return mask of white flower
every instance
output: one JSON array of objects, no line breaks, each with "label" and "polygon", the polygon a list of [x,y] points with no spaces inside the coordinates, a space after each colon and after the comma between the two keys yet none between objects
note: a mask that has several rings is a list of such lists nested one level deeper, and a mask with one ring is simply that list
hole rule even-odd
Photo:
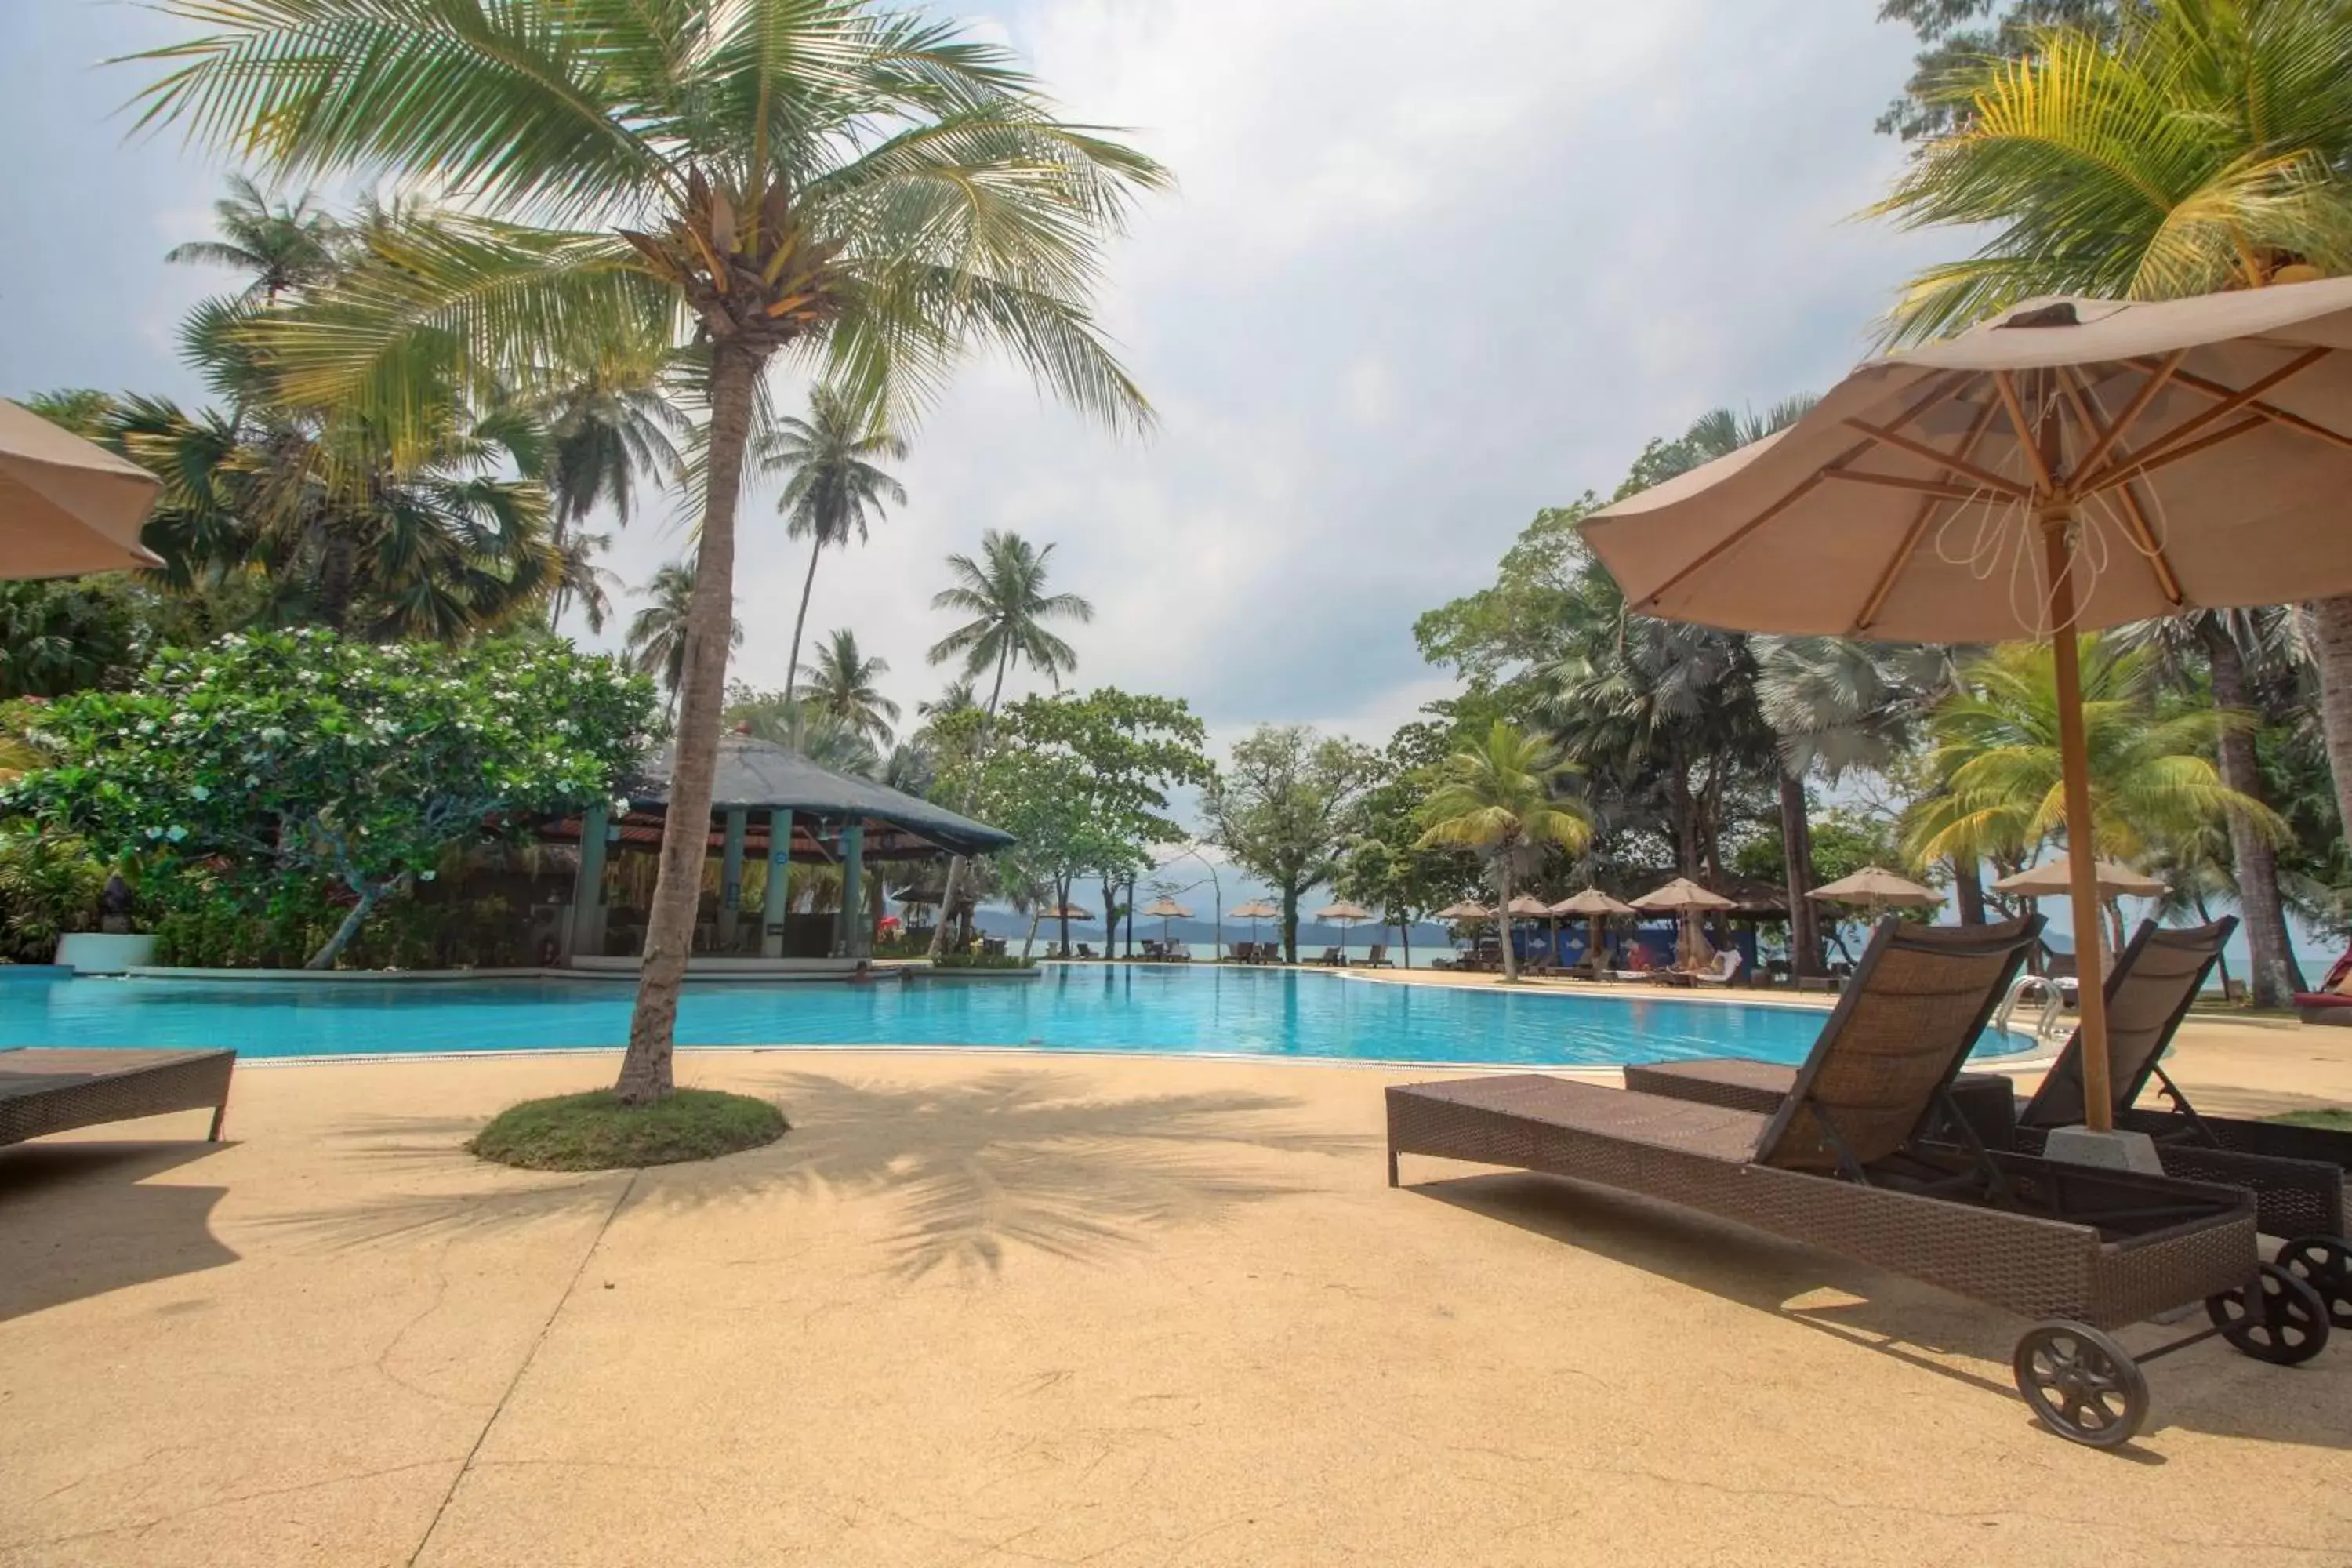
[{"label": "white flower", "polygon": [[207,786],[198,784],[189,786],[188,794],[190,797],[199,802],[208,799],[210,792]]},{"label": "white flower", "polygon": [[163,835],[161,828],[151,826],[145,830],[145,837],[151,840],[156,840],[162,838]]},{"label": "white flower", "polygon": [[163,837],[176,844],[187,837],[187,830],[183,826],[173,824]]},{"label": "white flower", "polygon": [[425,882],[430,882],[436,879],[436,873],[432,870],[426,870],[419,874],[419,879]]}]

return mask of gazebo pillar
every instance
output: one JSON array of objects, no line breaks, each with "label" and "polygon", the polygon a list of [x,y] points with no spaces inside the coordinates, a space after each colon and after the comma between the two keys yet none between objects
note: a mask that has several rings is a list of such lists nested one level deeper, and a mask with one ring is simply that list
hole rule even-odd
[{"label": "gazebo pillar", "polygon": [[854,959],[872,956],[872,926],[864,910],[864,855],[865,826],[863,820],[854,819],[845,826],[842,835],[844,955]]},{"label": "gazebo pillar", "polygon": [[765,889],[763,896],[761,956],[774,960],[782,956],[788,901],[788,881],[793,813],[789,807],[772,807],[768,814],[769,845]]},{"label": "gazebo pillar", "polygon": [[579,848],[579,860],[564,956],[567,962],[578,956],[602,957],[604,952],[607,908],[603,898],[603,881],[609,826],[606,808],[599,805],[583,813]]},{"label": "gazebo pillar", "polygon": [[737,937],[742,889],[742,866],[749,811],[742,807],[731,807],[725,814],[720,907],[717,922],[719,944],[722,951],[731,952]]}]

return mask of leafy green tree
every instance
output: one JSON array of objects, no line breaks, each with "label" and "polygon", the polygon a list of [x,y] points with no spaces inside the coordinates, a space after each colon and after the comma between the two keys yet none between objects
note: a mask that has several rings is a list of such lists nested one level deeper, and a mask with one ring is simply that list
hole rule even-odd
[{"label": "leafy green tree", "polygon": [[802,637],[817,566],[826,546],[845,547],[853,535],[862,544],[869,536],[869,517],[879,521],[886,505],[904,505],[908,496],[899,482],[877,465],[880,460],[902,460],[908,451],[905,442],[872,426],[867,414],[837,390],[821,385],[812,390],[808,415],[785,419],[757,456],[763,470],[788,476],[777,509],[787,519],[787,536],[811,541],[810,562],[794,625],[785,694],[789,700],[794,689]]},{"label": "leafy green tree", "polygon": [[175,121],[280,174],[389,169],[443,181],[481,211],[522,219],[413,232],[396,224],[371,239],[381,264],[352,277],[327,321],[295,325],[274,343],[288,378],[313,396],[356,395],[395,417],[412,369],[472,380],[506,374],[617,317],[671,324],[707,345],[708,465],[672,801],[633,1028],[617,1092],[638,1104],[670,1091],[670,1041],[699,889],[733,594],[736,514],[762,373],[780,353],[814,363],[859,405],[907,409],[933,391],[969,345],[1001,346],[1066,401],[1112,421],[1140,422],[1147,405],[1097,331],[1087,301],[1132,192],[1165,183],[1158,164],[1101,134],[1063,123],[1006,51],[916,15],[803,0],[583,6],[572,0],[385,8],[378,0],[162,0],[203,32],[140,57],[163,68],[142,96],[144,122]]},{"label": "leafy green tree", "polygon": [[384,897],[435,876],[450,846],[608,799],[623,770],[639,755],[652,700],[648,685],[602,658],[541,641],[495,642],[455,651],[416,644],[380,647],[309,630],[226,638],[204,649],[162,653],[131,691],[80,693],[52,705],[34,738],[56,761],[0,789],[0,810],[25,815],[48,831],[79,834],[102,859],[143,856],[186,867],[220,858],[259,886],[341,884],[351,909],[309,966],[328,969]]},{"label": "leafy green tree", "polygon": [[807,684],[805,705],[812,711],[827,716],[881,747],[891,743],[892,727],[900,716],[900,706],[882,693],[875,682],[890,668],[886,659],[864,655],[851,628],[838,628],[822,647],[815,663],[801,668],[800,676]]},{"label": "leafy green tree", "polygon": [[[696,566],[684,560],[661,566],[644,591],[649,601],[632,619],[624,640],[630,664],[638,671],[656,677],[667,697],[667,710],[674,716],[684,679],[691,631],[692,605],[696,590]],[[743,635],[740,622],[731,626],[728,647],[740,647]]]},{"label": "leafy green tree", "polygon": [[2031,53],[2042,33],[2055,26],[2071,26],[2097,32],[2110,31],[2132,0],[1881,0],[1879,19],[1909,24],[1923,45],[1906,89],[1879,118],[1876,131],[1909,141],[1948,132],[1969,119],[1969,104],[1948,92],[1950,79],[1980,70],[1987,58],[2016,58]]},{"label": "leafy green tree", "polygon": [[1203,794],[1204,811],[1212,826],[1207,839],[1223,849],[1233,861],[1279,896],[1284,948],[1287,961],[1296,963],[1298,904],[1304,891],[1334,877],[1348,842],[1349,818],[1360,798],[1381,776],[1379,753],[1346,739],[1321,736],[1307,725],[1261,725],[1234,744],[1227,766]]},{"label": "leafy green tree", "polygon": [[[1480,745],[1450,755],[1440,772],[1438,784],[1423,803],[1422,847],[1444,847],[1474,850],[1487,859],[1495,879],[1498,908],[1507,908],[1513,899],[1515,861],[1523,854],[1556,846],[1576,853],[1591,840],[1592,824],[1578,804],[1557,796],[1553,784],[1568,765],[1549,742],[1497,721]],[[1506,984],[1517,981],[1517,961],[1513,944],[1505,942],[1502,953]]]}]

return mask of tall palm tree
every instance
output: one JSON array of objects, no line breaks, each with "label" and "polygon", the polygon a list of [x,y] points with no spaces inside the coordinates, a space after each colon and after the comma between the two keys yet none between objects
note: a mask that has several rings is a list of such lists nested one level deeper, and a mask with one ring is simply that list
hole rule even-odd
[{"label": "tall palm tree", "polygon": [[969,678],[958,677],[950,679],[943,686],[938,697],[919,701],[917,706],[918,716],[929,721],[979,709],[974,681]]},{"label": "tall palm tree", "polygon": [[[2221,732],[2250,721],[2250,715],[2201,706],[2166,709],[2152,700],[2154,655],[2106,637],[2081,638],[2082,719],[2089,763],[2095,845],[2068,844],[2069,853],[2094,853],[2132,863],[2238,813],[2272,836],[2285,832],[2276,813],[2225,784],[2210,756]],[[2062,831],[2065,822],[2053,652],[2043,645],[2008,645],[1966,668],[1961,688],[1932,714],[1929,771],[1942,790],[1924,803],[1906,831],[1906,846],[1924,858],[1962,853],[2029,852]]]},{"label": "tall palm tree", "polygon": [[[674,716],[685,680],[693,623],[692,607],[697,586],[695,563],[682,560],[661,566],[643,591],[650,602],[633,617],[625,637],[625,649],[631,665],[640,672],[654,676],[667,694],[667,710]],[[740,647],[743,630],[738,623],[731,629],[729,647]]]},{"label": "tall palm tree", "polygon": [[[1499,908],[1507,909],[1513,897],[1513,863],[1521,854],[1556,846],[1576,854],[1591,840],[1592,824],[1579,803],[1554,795],[1553,784],[1568,765],[1547,742],[1498,719],[1481,743],[1449,756],[1442,765],[1439,784],[1421,808],[1425,828],[1416,847],[1475,849],[1487,858],[1494,870]],[[1518,970],[1514,948],[1507,940],[1502,943],[1505,983],[1516,983]]]},{"label": "tall palm tree", "polygon": [[815,662],[797,671],[807,683],[805,706],[811,712],[824,714],[868,739],[878,748],[891,744],[892,727],[900,715],[899,705],[881,693],[875,681],[890,668],[885,658],[864,657],[851,628],[838,628],[822,647]]},{"label": "tall palm tree", "polygon": [[905,505],[906,492],[897,479],[877,466],[877,459],[902,460],[908,452],[904,441],[873,426],[866,414],[835,388],[821,385],[812,389],[808,416],[783,419],[761,453],[761,465],[767,472],[789,475],[778,501],[778,511],[787,519],[787,537],[811,540],[810,559],[791,645],[785,696],[790,700],[799,670],[798,656],[818,563],[825,547],[845,545],[853,534],[862,543],[868,538],[868,512],[878,521],[886,504]]},{"label": "tall palm tree", "polygon": [[898,427],[971,344],[1002,346],[1066,401],[1115,423],[1140,423],[1149,406],[1100,338],[1087,301],[1132,194],[1166,182],[1157,163],[1103,135],[1061,122],[1009,52],[920,16],[849,0],[651,0],[629,5],[542,0],[387,7],[376,0],[158,0],[202,32],[137,58],[164,68],[142,95],[142,123],[175,121],[282,174],[391,169],[436,178],[484,217],[466,228],[391,226],[370,240],[381,263],[345,280],[330,318],[291,324],[273,343],[288,380],[315,395],[349,395],[396,412],[411,371],[504,379],[594,337],[600,319],[659,321],[705,345],[709,458],[668,815],[631,1038],[615,1089],[633,1104],[669,1093],[673,1027],[701,881],[733,594],[736,515],[761,377],[777,354],[792,355]]},{"label": "tall palm tree", "polygon": [[[1928,269],[1913,280],[1891,323],[1892,336],[1909,341],[1944,333],[2031,296],[2062,291],[2158,300],[2352,271],[2352,6],[2280,0],[2151,0],[2120,8],[2117,25],[2047,30],[2026,56],[1953,73],[1940,92],[1965,111],[1953,132],[1927,142],[1887,198],[1871,210],[1911,227],[1950,225],[1993,232],[1974,255]],[[2322,713],[2341,821],[2352,825],[2352,595],[2314,603]]]},{"label": "tall palm tree", "polygon": [[961,658],[966,677],[974,679],[993,671],[992,689],[985,710],[992,718],[997,710],[1007,674],[1023,662],[1048,674],[1058,690],[1061,677],[1076,669],[1076,653],[1065,640],[1045,628],[1045,621],[1066,618],[1090,624],[1093,605],[1076,594],[1047,595],[1048,562],[1055,545],[1034,546],[1014,533],[992,530],[983,533],[981,562],[958,552],[947,560],[957,584],[934,595],[932,608],[955,611],[973,617],[932,646],[927,656],[933,666]]},{"label": "tall palm tree", "polygon": [[326,281],[337,270],[336,247],[342,231],[331,215],[313,206],[308,192],[289,202],[269,200],[248,177],[233,174],[226,179],[230,195],[214,204],[219,239],[184,243],[166,252],[166,262],[224,267],[250,274],[244,298],[274,306],[282,296]]}]

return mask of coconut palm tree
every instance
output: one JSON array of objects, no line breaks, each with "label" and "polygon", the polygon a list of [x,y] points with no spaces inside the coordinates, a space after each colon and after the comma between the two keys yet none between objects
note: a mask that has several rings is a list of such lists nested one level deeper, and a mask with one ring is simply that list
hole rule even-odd
[{"label": "coconut palm tree", "polygon": [[[2089,759],[2095,847],[2068,845],[2069,849],[2136,863],[2238,813],[2267,836],[2284,836],[2285,826],[2273,810],[2225,784],[2210,756],[2221,733],[2250,721],[2250,715],[2202,706],[2166,708],[2153,700],[2154,655],[2108,637],[2086,636],[2080,640],[2084,736]],[[2064,825],[2054,656],[2044,645],[2007,645],[1965,668],[1960,689],[1937,707],[1930,721],[1929,772],[1941,786],[1906,827],[1906,847],[1924,858],[1970,853],[2020,855],[2049,841]]]},{"label": "coconut palm tree", "polygon": [[158,0],[201,31],[136,58],[163,69],[141,96],[142,123],[177,122],[279,174],[391,170],[435,178],[481,217],[421,231],[395,221],[369,238],[376,261],[339,284],[334,310],[275,335],[280,374],[310,396],[352,396],[395,414],[410,380],[454,372],[471,386],[575,353],[613,319],[666,323],[702,345],[709,436],[697,580],[681,685],[677,765],[629,1047],[615,1089],[631,1104],[667,1095],[676,1007],[693,929],[732,613],[736,516],[761,375],[778,354],[793,357],[899,429],[971,345],[1003,347],[1065,400],[1114,423],[1141,423],[1149,406],[1105,344],[1087,307],[1105,250],[1135,192],[1165,183],[1158,164],[1098,132],[1062,123],[1008,52],[922,16],[848,0],[658,1],[625,5],[545,0],[386,7],[377,0]]},{"label": "coconut palm tree", "polygon": [[817,566],[824,548],[868,539],[868,515],[878,521],[886,504],[905,505],[906,492],[898,480],[877,465],[877,459],[902,460],[908,452],[904,441],[873,427],[867,416],[839,391],[821,384],[812,390],[808,415],[782,421],[772,437],[763,444],[759,464],[767,472],[788,475],[777,510],[787,519],[787,537],[811,540],[810,560],[793,629],[785,695],[790,700],[799,670],[798,656]]},{"label": "coconut palm tree", "polygon": [[[1592,824],[1580,803],[1554,795],[1553,784],[1568,765],[1549,743],[1498,719],[1481,744],[1450,755],[1442,765],[1439,784],[1421,808],[1425,827],[1416,847],[1475,849],[1487,858],[1494,870],[1499,908],[1507,909],[1513,897],[1513,863],[1519,854],[1556,846],[1576,854],[1591,840]],[[1517,983],[1518,967],[1511,942],[1502,942],[1505,983]]]},{"label": "coconut palm tree", "polygon": [[[650,602],[633,617],[625,637],[625,650],[632,668],[654,677],[667,693],[667,710],[674,717],[684,681],[692,625],[692,606],[696,587],[696,565],[682,560],[663,565],[642,591]],[[743,630],[739,623],[732,627],[729,647],[740,647]]]},{"label": "coconut palm tree", "polygon": [[875,681],[890,668],[885,658],[864,657],[852,629],[839,627],[823,646],[815,662],[797,671],[806,683],[805,706],[809,711],[827,716],[869,740],[878,748],[891,744],[893,725],[901,714],[899,705],[881,693]]},{"label": "coconut palm tree", "polygon": [[214,203],[219,239],[180,244],[166,253],[166,262],[224,267],[251,275],[243,298],[274,306],[282,296],[328,280],[337,269],[336,249],[342,231],[331,215],[312,206],[309,192],[290,202],[271,202],[249,178],[235,174],[227,177],[229,195]]},{"label": "coconut palm tree", "polygon": [[990,530],[983,534],[981,562],[958,552],[947,560],[957,584],[934,595],[932,608],[955,611],[973,617],[934,644],[927,657],[933,666],[961,658],[968,679],[993,671],[992,689],[985,710],[992,718],[998,709],[1007,673],[1024,662],[1048,674],[1058,690],[1061,678],[1076,668],[1076,650],[1044,626],[1047,620],[1066,618],[1089,624],[1094,615],[1090,603],[1075,594],[1045,594],[1052,542],[1037,548],[1013,532]]},{"label": "coconut palm tree", "polygon": [[918,701],[917,714],[927,721],[945,718],[960,712],[976,710],[979,707],[974,682],[970,678],[959,677],[947,681],[937,698]]}]

